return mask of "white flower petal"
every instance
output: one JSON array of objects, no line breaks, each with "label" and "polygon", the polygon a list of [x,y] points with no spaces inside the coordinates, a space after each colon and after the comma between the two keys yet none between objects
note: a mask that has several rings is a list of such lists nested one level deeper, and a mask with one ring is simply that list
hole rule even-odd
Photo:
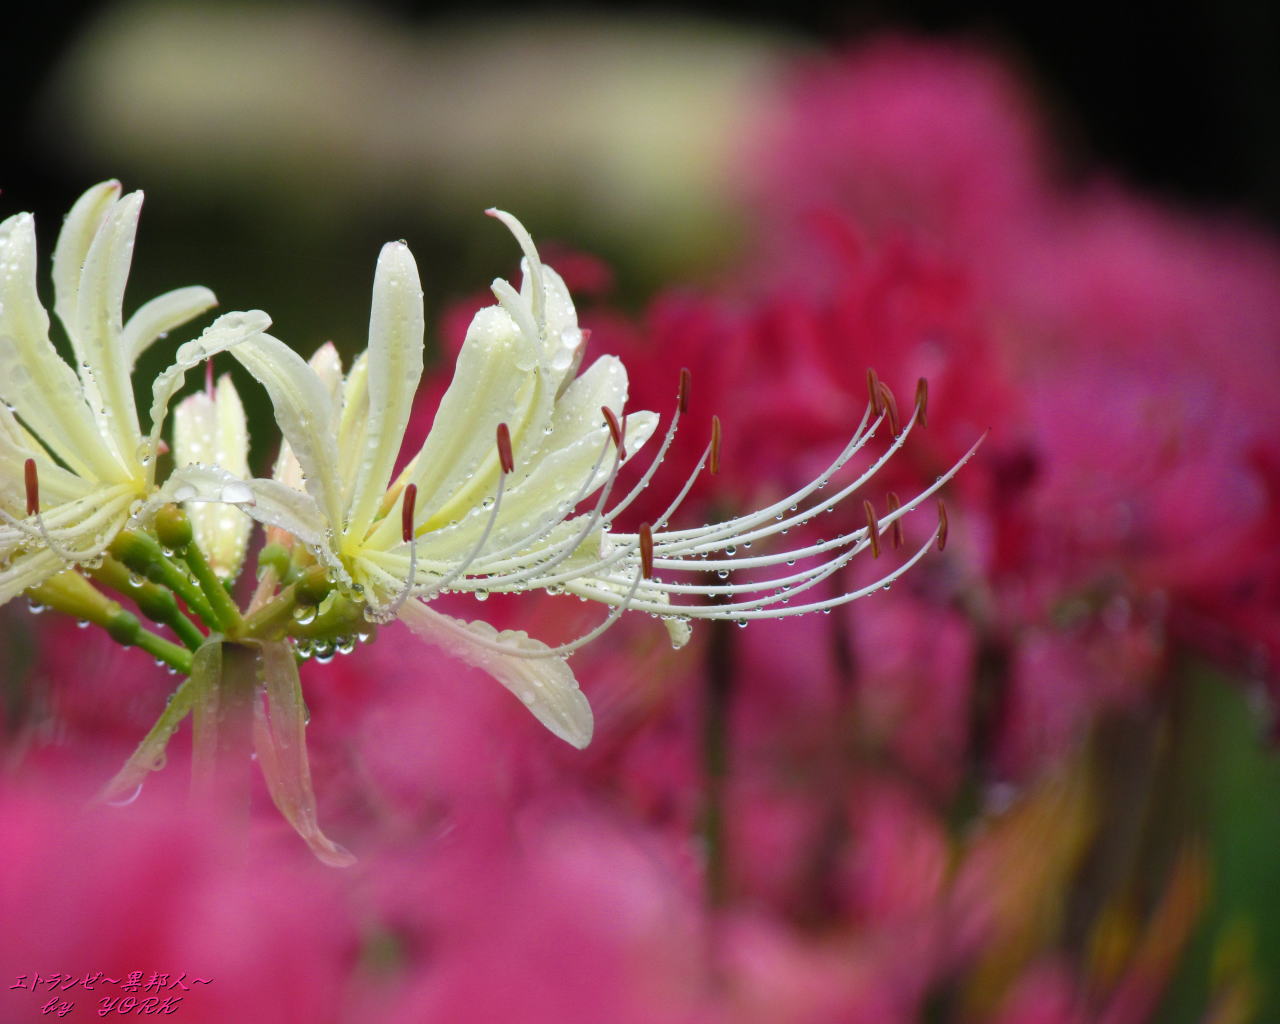
[{"label": "white flower petal", "polygon": [[368,352],[359,355],[354,362],[342,387],[340,400],[341,410],[338,428],[338,443],[339,476],[344,482],[343,506],[349,508],[351,504],[351,494],[356,474],[355,467],[364,450],[364,439],[369,429]]},{"label": "white flower petal", "polygon": [[[426,443],[398,479],[397,488],[412,481],[418,488],[418,508],[432,510],[432,516],[419,529],[434,529],[459,519],[493,492],[499,468],[495,437],[498,423],[508,423],[517,467],[525,466],[542,439],[554,408],[554,391],[539,373],[536,360],[523,364],[519,355],[525,342],[508,315],[494,306],[480,310],[470,325],[450,385],[442,399]],[[386,518],[375,527],[369,543],[386,548],[400,541],[400,525]]]},{"label": "white flower petal", "polygon": [[137,450],[141,439],[130,376],[131,358],[123,346],[123,297],[130,267],[142,197],[138,191],[117,200],[106,213],[87,251],[74,302],[71,322],[65,325],[78,361],[86,398],[106,437],[113,444],[123,466],[138,466]]},{"label": "white flower petal", "polygon": [[[419,636],[467,664],[485,670],[515,695],[555,735],[581,750],[588,745],[593,734],[593,719],[590,707],[565,660],[555,657],[527,657],[547,649],[546,645],[519,631],[498,631],[483,621],[467,623],[435,612],[420,601],[410,600],[401,609],[400,618]],[[522,651],[526,656],[500,653],[494,646]]]},{"label": "white flower petal", "polygon": [[[270,326],[271,320],[263,311],[251,310],[224,314],[214,321],[199,337],[180,346],[175,355],[175,362],[158,377],[153,385],[153,398],[151,413],[153,423],[148,444],[151,452],[155,451],[167,415],[169,403],[182,385],[187,371],[214,355],[234,348],[249,340],[260,336]],[[150,465],[152,473],[156,462],[153,458]]]},{"label": "white flower petal", "polygon": [[14,555],[0,571],[0,606],[67,568],[66,564],[56,555],[46,548]]},{"label": "white flower petal", "polygon": [[124,325],[121,340],[121,349],[128,354],[130,368],[134,365],[141,354],[160,338],[217,305],[217,299],[212,291],[202,286],[189,286],[164,293],[140,306]]},{"label": "white flower petal", "polygon": [[347,529],[353,537],[363,538],[372,523],[394,468],[423,368],[423,337],[425,326],[422,290],[415,261],[404,243],[388,243],[381,251],[375,277],[367,357],[368,421],[364,431],[363,453],[354,468]]},{"label": "white flower petal", "polygon": [[49,321],[36,290],[36,250],[34,224],[32,215],[23,212],[0,223],[0,399],[12,406],[27,426],[72,470],[85,478],[117,481],[125,472],[103,442],[83,394],[79,377],[58,355],[48,336]]},{"label": "white flower petal", "polygon": [[0,508],[23,509],[25,505],[25,461],[32,457],[36,462],[38,487],[42,508],[83,496],[92,488],[87,481],[57,464],[48,454],[40,442],[21,426],[7,406],[0,404]]},{"label": "white flower petal", "polygon": [[341,489],[336,470],[336,418],[333,399],[322,378],[290,348],[270,335],[261,335],[232,348],[232,353],[266,389],[272,401],[277,423],[301,469],[307,489],[335,529],[342,524]]},{"label": "white flower petal", "polygon": [[81,281],[90,248],[103,223],[121,192],[120,181],[110,180],[94,186],[86,191],[76,202],[66,217],[55,247],[52,273],[55,289],[55,312],[69,333],[76,329]]}]

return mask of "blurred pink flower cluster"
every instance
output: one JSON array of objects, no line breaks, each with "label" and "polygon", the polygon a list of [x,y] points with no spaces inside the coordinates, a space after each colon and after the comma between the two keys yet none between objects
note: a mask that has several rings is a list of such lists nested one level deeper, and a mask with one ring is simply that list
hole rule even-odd
[{"label": "blurred pink flower cluster", "polygon": [[[79,809],[155,718],[172,681],[103,641],[42,619],[25,705],[7,704],[12,773],[0,796],[7,837],[0,888],[6,1019],[33,1018],[51,995],[10,986],[22,974],[163,972],[213,979],[184,995],[183,1021],[555,1021],[893,1024],[928,1019],[1024,1024],[1134,1024],[1151,1018],[1206,899],[1207,864],[1194,842],[1177,841],[1134,905],[1124,872],[1092,903],[1078,882],[1107,858],[1117,808],[1098,759],[1107,720],[1147,721],[1190,655],[1273,680],[1280,649],[1280,457],[1272,408],[1280,361],[1280,252],[1244,228],[1167,212],[1107,180],[1060,181],[1036,109],[999,62],[951,47],[894,41],[798,67],[743,148],[754,240],[720,288],[660,294],[638,322],[601,308],[585,315],[594,350],[625,356],[635,407],[669,409],[681,364],[694,378],[689,428],[669,461],[693,464],[714,411],[726,422],[721,476],[694,491],[691,515],[774,494],[813,477],[840,447],[865,405],[868,366],[909,406],[918,376],[929,379],[929,423],[876,479],[873,504],[925,487],[989,428],[981,453],[948,490],[952,542],[886,593],[821,616],[704,630],[684,652],[671,652],[659,625],[639,617],[575,660],[598,717],[594,745],[578,753],[531,726],[519,705],[474,672],[436,659],[391,630],[350,657],[304,669],[315,785],[329,832],[361,858],[344,873],[321,868],[275,815],[255,815],[252,836],[213,815],[176,815],[180,773],[159,773],[130,806]],[[587,609],[552,597],[513,608],[494,596],[485,617],[542,636],[571,635]],[[52,993],[77,1004],[72,1020],[97,1015],[102,986]],[[608,276],[584,259],[578,284],[601,289]],[[422,432],[444,383],[435,381],[422,402]]]}]

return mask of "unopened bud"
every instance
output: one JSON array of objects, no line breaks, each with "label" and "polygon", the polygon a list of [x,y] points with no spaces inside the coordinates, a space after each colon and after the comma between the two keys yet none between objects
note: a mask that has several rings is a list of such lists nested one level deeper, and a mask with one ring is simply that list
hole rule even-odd
[{"label": "unopened bud", "polygon": [[114,641],[122,645],[129,646],[135,643],[141,631],[141,626],[136,616],[126,611],[121,610],[110,619],[106,627],[108,633]]},{"label": "unopened bud", "polygon": [[155,528],[157,537],[163,546],[172,550],[183,550],[190,544],[193,538],[192,526],[186,512],[177,505],[166,505],[157,512],[155,519]]}]

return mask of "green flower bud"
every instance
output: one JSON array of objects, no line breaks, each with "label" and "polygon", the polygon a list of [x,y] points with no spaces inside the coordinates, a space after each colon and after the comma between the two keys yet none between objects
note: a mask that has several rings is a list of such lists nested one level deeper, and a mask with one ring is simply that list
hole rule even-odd
[{"label": "green flower bud", "polygon": [[172,550],[181,550],[191,543],[193,536],[192,526],[186,513],[178,505],[167,505],[160,509],[155,518],[156,535],[163,546]]},{"label": "green flower bud", "polygon": [[122,610],[112,617],[107,624],[107,632],[116,642],[126,646],[134,645],[141,631],[141,626],[137,617],[130,613]]}]

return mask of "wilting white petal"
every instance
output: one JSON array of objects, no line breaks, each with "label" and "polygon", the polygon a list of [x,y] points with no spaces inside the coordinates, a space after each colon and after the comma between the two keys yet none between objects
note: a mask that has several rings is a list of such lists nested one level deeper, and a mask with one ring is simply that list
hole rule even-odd
[{"label": "wilting white petal", "polygon": [[[483,621],[467,623],[436,612],[421,602],[410,600],[400,610],[400,617],[415,634],[467,664],[485,670],[514,694],[554,734],[577,748],[589,745],[593,731],[593,719],[590,707],[565,660],[554,657],[530,657],[526,655],[547,650],[547,646],[519,631],[498,631]],[[515,654],[503,655],[491,645],[504,646],[526,653],[524,657]]]},{"label": "wilting white petal", "polygon": [[375,277],[367,357],[368,421],[364,431],[363,452],[355,466],[348,509],[349,522],[347,528],[351,534],[362,539],[372,522],[388,484],[423,368],[422,344],[425,326],[421,285],[414,259],[404,243],[390,243],[382,248]]},{"label": "wilting white petal", "polygon": [[319,826],[316,802],[311,780],[305,737],[306,711],[293,649],[286,641],[262,643],[260,650],[261,677],[266,701],[255,700],[254,737],[257,758],[273,802],[321,861],[331,867],[344,867],[355,863],[356,858],[348,851],[327,837]]},{"label": "wilting white petal", "polygon": [[130,369],[135,364],[140,355],[158,339],[217,305],[216,297],[212,291],[202,286],[189,286],[164,293],[140,306],[124,325],[121,337],[121,349],[128,354]]}]

